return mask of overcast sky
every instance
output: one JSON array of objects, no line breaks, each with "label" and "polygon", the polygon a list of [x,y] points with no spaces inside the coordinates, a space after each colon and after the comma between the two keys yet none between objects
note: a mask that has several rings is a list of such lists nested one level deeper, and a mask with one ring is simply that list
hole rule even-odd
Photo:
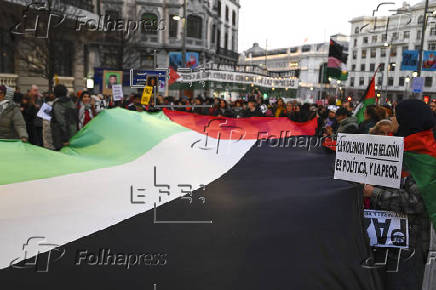
[{"label": "overcast sky", "polygon": [[[265,47],[266,40],[268,39],[268,48],[280,48],[303,44],[304,40],[308,37],[308,43],[312,43],[328,41],[330,35],[341,33],[346,35],[350,34],[350,24],[348,21],[355,17],[366,15],[372,15],[372,11],[382,2],[394,2],[398,4],[385,6],[377,15],[384,15],[391,14],[387,10],[401,7],[404,0],[297,0],[269,0],[265,1],[255,0],[240,0],[241,5],[239,23],[239,53],[251,47],[254,42],[258,42],[261,47]],[[405,1],[413,5],[421,1],[419,0]]]}]

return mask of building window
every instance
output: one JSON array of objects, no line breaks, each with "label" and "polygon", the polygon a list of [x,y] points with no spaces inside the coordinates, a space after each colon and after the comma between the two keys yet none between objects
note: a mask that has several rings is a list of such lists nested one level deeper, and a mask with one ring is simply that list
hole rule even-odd
[{"label": "building window", "polygon": [[405,78],[404,77],[400,77],[399,80],[399,86],[402,87],[404,86],[405,82]]},{"label": "building window", "polygon": [[436,42],[431,42],[433,43],[428,43],[428,50],[436,50]]},{"label": "building window", "polygon": [[73,67],[73,58],[74,56],[73,43],[69,41],[55,41],[55,47],[57,48],[54,52],[54,72],[61,76],[67,76],[69,77],[73,75],[72,69]]},{"label": "building window", "polygon": [[358,46],[357,45],[357,38],[355,38],[354,41],[354,47]]},{"label": "building window", "polygon": [[233,9],[232,14],[232,25],[235,26],[236,26],[236,13]]},{"label": "building window", "polygon": [[368,43],[368,37],[364,37],[363,39],[363,43],[366,44]]},{"label": "building window", "polygon": [[229,9],[227,5],[225,8],[225,18],[228,23],[229,21]]},{"label": "building window", "polygon": [[388,80],[388,86],[392,87],[394,83],[394,78],[393,77],[389,77]]},{"label": "building window", "polygon": [[397,48],[398,47],[395,46],[391,47],[390,54],[391,57],[396,57],[397,55]]},{"label": "building window", "polygon": [[377,86],[380,86],[381,87],[383,83],[383,78],[382,77],[378,77],[377,80]]},{"label": "building window", "polygon": [[378,39],[378,37],[379,36],[375,35],[373,36],[372,37],[372,43],[377,43]]},{"label": "building window", "polygon": [[157,35],[158,25],[158,17],[156,14],[150,13],[144,13],[142,16],[142,31],[144,34],[151,35]]},{"label": "building window", "polygon": [[430,30],[430,36],[436,36],[436,27],[432,27]]},{"label": "building window", "polygon": [[380,51],[380,56],[382,57],[386,57],[386,48],[381,48]]},{"label": "building window", "polygon": [[422,35],[422,34],[421,30],[417,30],[416,39],[419,40],[421,39]]},{"label": "building window", "polygon": [[372,58],[376,58],[376,48],[371,48],[370,53],[370,57]]},{"label": "building window", "polygon": [[12,40],[11,35],[9,31],[1,30],[0,28],[0,73],[15,73],[15,68],[14,70],[15,65],[14,61],[15,57],[14,53],[15,51],[14,46],[15,42]]},{"label": "building window", "polygon": [[373,72],[375,71],[375,64],[373,63],[371,64],[370,65],[370,71]]},{"label": "building window", "polygon": [[224,43],[224,47],[227,51],[228,47],[228,34],[226,31],[225,36]]},{"label": "building window", "polygon": [[353,60],[356,60],[357,58],[357,50],[353,50],[353,55],[352,53]]},{"label": "building window", "polygon": [[365,70],[365,64],[361,64],[360,71],[364,72]]},{"label": "building window", "polygon": [[404,35],[403,35],[405,40],[411,39],[410,38],[410,31],[404,31]]},{"label": "building window", "polygon": [[175,38],[176,36],[177,38],[178,26],[178,21],[173,19],[173,17],[176,15],[170,15],[169,24],[169,37]]},{"label": "building window", "polygon": [[382,34],[382,42],[386,42],[387,40],[387,34]]},{"label": "building window", "polygon": [[418,25],[422,25],[424,22],[424,17],[422,14],[420,17],[419,15],[418,21]]},{"label": "building window", "polygon": [[361,54],[362,53],[361,57],[362,59],[366,59],[367,50],[366,49],[362,49],[362,50]]},{"label": "building window", "polygon": [[354,77],[350,77],[350,87],[354,87]]},{"label": "building window", "polygon": [[141,56],[141,67],[146,68],[153,68],[154,66],[154,56],[155,55],[151,54],[142,53]]},{"label": "building window", "polygon": [[222,9],[221,2],[222,1],[218,0],[216,8],[218,16],[221,17],[221,11]]},{"label": "building window", "polygon": [[415,45],[415,50],[419,50],[417,51],[421,50],[421,46],[419,45]]},{"label": "building window", "polygon": [[364,77],[360,77],[359,80],[359,86],[363,86],[364,84]]},{"label": "building window", "polygon": [[396,63],[390,63],[389,66],[389,71],[395,71]]},{"label": "building window", "polygon": [[385,63],[380,63],[379,68],[380,71],[384,71],[385,69]]},{"label": "building window", "polygon": [[398,32],[393,32],[392,35],[392,40],[394,41],[399,39],[398,34]]},{"label": "building window", "polygon": [[355,71],[356,70],[356,66],[354,63],[351,68],[351,71]]},{"label": "building window", "polygon": [[216,26],[215,23],[212,27],[211,38],[211,43],[214,44],[216,39]]},{"label": "building window", "polygon": [[408,50],[408,46],[403,46],[402,49],[403,54],[404,52],[404,51]]},{"label": "building window", "polygon": [[354,32],[355,34],[359,34],[359,27],[355,27],[355,31]]},{"label": "building window", "polygon": [[302,47],[302,52],[310,52],[311,50],[311,46],[310,45],[306,45]]},{"label": "building window", "polygon": [[432,87],[433,78],[431,77],[425,77],[425,81],[424,86],[427,87]]},{"label": "building window", "polygon": [[188,15],[187,20],[187,37],[189,37],[201,39],[202,37],[202,18],[196,15]]}]

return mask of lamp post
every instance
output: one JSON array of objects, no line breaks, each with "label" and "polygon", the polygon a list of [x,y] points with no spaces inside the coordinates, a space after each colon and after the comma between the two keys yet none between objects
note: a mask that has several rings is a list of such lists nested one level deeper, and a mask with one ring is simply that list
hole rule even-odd
[{"label": "lamp post", "polygon": [[183,30],[182,51],[182,61],[183,67],[186,67],[186,45],[187,27],[187,0],[184,0],[183,9],[183,18],[182,22]]}]

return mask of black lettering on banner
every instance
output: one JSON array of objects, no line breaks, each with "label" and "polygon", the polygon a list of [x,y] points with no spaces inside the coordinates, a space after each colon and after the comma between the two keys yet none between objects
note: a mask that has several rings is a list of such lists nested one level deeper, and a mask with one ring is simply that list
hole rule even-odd
[{"label": "black lettering on banner", "polygon": [[383,222],[379,222],[379,220],[375,218],[372,219],[376,231],[377,243],[385,245],[387,240],[387,237],[391,222],[391,219],[386,219],[384,223]]}]

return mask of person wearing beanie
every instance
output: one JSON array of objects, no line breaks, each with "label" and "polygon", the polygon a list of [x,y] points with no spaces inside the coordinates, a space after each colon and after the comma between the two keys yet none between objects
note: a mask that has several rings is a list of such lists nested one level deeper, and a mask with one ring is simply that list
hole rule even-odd
[{"label": "person wearing beanie", "polygon": [[54,91],[55,98],[52,109],[52,118],[50,123],[51,127],[53,143],[55,150],[60,150],[64,146],[69,146],[69,140],[74,136],[77,131],[78,117],[77,109],[74,103],[68,95],[68,90],[64,85],[60,84],[55,86]]},{"label": "person wearing beanie", "polygon": [[[422,194],[418,188],[416,180],[412,176],[403,162],[403,170],[400,190],[378,186],[364,185],[364,196],[370,199],[371,209],[390,211],[401,214],[407,215],[409,228],[409,249],[400,252],[388,251],[388,259],[398,261],[398,272],[388,272],[383,268],[379,269],[380,275],[384,283],[385,289],[400,290],[421,290],[423,281],[424,273],[430,241],[431,223],[427,209]],[[432,129],[434,125],[434,118],[429,108],[424,102],[417,100],[407,100],[398,105],[396,111],[396,117],[392,119],[393,132],[396,136],[407,137],[418,133],[425,132]],[[387,254],[385,249],[376,248],[375,253],[383,255]],[[431,141],[434,142],[433,137]]]},{"label": "person wearing beanie", "polygon": [[11,100],[6,100],[6,87],[2,85],[0,87],[0,139],[20,139],[24,142],[27,142],[28,136],[26,128],[26,124],[19,108],[17,104]]}]

